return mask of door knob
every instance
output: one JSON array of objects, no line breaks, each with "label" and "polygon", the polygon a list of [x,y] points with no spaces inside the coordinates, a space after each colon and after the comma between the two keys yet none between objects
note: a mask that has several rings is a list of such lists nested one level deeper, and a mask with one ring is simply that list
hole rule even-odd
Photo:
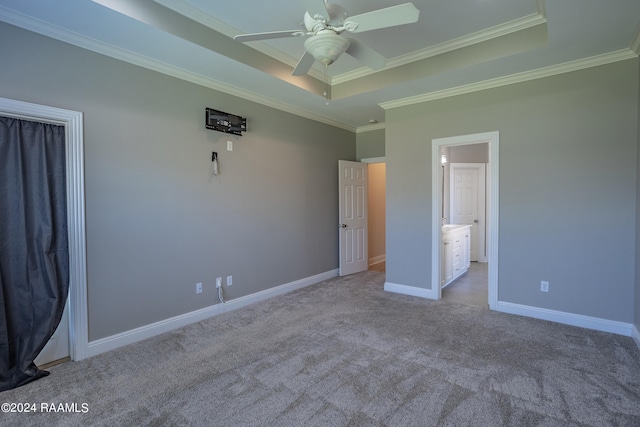
[{"label": "door knob", "polygon": [[341,226],[340,224],[341,228],[347,228],[347,224],[341,224]]}]

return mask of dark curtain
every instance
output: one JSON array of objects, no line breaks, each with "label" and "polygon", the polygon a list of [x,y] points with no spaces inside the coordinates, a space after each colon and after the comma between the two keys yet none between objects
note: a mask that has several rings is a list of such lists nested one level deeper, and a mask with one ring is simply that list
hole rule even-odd
[{"label": "dark curtain", "polygon": [[4,117],[0,117],[0,356],[0,391],[17,387],[47,375],[48,372],[38,369],[33,361],[51,337],[60,321],[68,293],[69,279],[69,266],[66,203],[65,132],[64,126],[59,126]]}]

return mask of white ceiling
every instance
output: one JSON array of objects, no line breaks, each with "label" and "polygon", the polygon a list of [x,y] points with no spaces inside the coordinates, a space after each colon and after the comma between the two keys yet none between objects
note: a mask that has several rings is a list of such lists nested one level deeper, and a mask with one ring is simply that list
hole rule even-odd
[{"label": "white ceiling", "polygon": [[[640,0],[412,0],[421,13],[417,23],[349,35],[389,58],[386,68],[375,73],[344,53],[330,68],[326,77],[322,66],[316,63],[308,76],[292,77],[290,72],[304,52],[303,38],[277,39],[243,45],[231,39],[236,34],[300,29],[305,9],[304,0],[226,0],[97,0],[122,5],[124,14],[89,0],[0,0],[0,20],[79,46],[268,105],[355,131],[374,129],[384,122],[384,108],[458,94],[583,68],[638,56],[640,49]],[[353,15],[407,2],[403,0],[333,0]],[[330,84],[330,102],[322,97],[326,82]],[[160,25],[157,15],[167,19]],[[369,125],[375,119],[379,124]]]}]

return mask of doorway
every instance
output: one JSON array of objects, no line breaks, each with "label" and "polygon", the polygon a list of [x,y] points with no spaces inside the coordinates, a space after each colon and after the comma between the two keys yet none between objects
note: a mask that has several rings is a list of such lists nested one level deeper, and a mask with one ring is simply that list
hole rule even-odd
[{"label": "doorway", "polygon": [[383,156],[374,158],[364,158],[360,161],[368,165],[368,170],[367,174],[368,182],[368,231],[369,237],[368,242],[369,270],[386,273],[386,160]]},{"label": "doorway", "polygon": [[488,264],[486,269],[488,305],[490,309],[495,309],[497,305],[498,283],[497,277],[498,255],[498,155],[499,133],[495,132],[484,133],[434,139],[432,141],[432,223],[431,227],[432,235],[432,276],[431,280],[434,298],[439,300],[442,296],[441,277],[442,260],[441,247],[443,218],[450,214],[445,201],[450,190],[447,185],[447,177],[444,172],[442,155],[448,148],[484,144],[488,147],[488,159],[486,173],[486,253]]},{"label": "doorway", "polygon": [[[359,162],[339,161],[339,185],[340,215],[339,219],[340,229],[340,262],[339,275],[369,270],[385,273],[386,269],[386,163],[384,157],[362,158]],[[360,224],[360,228],[363,232],[361,238],[354,238],[358,234],[354,228],[351,220],[357,218],[363,219],[365,224]],[[361,216],[355,213],[361,211]],[[350,233],[350,228],[355,230]],[[349,205],[354,208],[348,209]],[[354,180],[356,176],[360,177]]]},{"label": "doorway", "polygon": [[87,357],[88,347],[87,283],[86,278],[86,248],[85,225],[84,180],[83,130],[82,113],[4,98],[0,98],[0,115],[15,118],[65,126],[65,134],[67,194],[67,208],[69,263],[69,279],[68,316],[69,350],[71,360],[81,360]]}]

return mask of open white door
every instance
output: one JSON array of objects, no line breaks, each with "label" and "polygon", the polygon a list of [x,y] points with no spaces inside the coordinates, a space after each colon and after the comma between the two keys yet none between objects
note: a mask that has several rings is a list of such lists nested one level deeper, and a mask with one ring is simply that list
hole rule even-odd
[{"label": "open white door", "polygon": [[367,164],[356,162],[339,160],[339,234],[340,250],[339,275],[342,276],[366,270],[368,269],[368,238],[367,227],[368,223],[367,212]]},{"label": "open white door", "polygon": [[69,322],[69,301],[67,301],[59,324],[56,330],[45,346],[35,359],[34,362],[39,367],[49,363],[70,357],[70,345]]}]

